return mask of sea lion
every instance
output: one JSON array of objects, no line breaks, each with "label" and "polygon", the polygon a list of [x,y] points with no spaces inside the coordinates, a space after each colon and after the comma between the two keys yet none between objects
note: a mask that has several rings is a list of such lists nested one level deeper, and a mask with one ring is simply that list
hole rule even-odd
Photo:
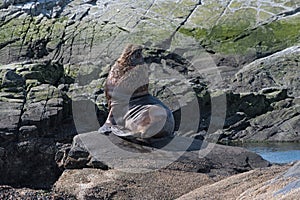
[{"label": "sea lion", "polygon": [[105,84],[105,93],[109,108],[109,112],[106,123],[97,131],[101,133],[107,133],[111,132],[121,137],[131,137],[144,139],[151,138],[159,138],[173,136],[175,122],[171,110],[158,99],[155,97],[149,94],[148,87],[149,81],[148,68],[144,61],[142,53],[142,48],[143,47],[131,44],[126,47],[111,69]]}]

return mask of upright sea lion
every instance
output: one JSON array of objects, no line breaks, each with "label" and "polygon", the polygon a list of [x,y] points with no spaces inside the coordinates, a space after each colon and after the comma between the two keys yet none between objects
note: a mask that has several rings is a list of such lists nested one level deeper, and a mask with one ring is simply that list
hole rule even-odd
[{"label": "upright sea lion", "polygon": [[122,137],[132,137],[144,139],[149,138],[158,138],[172,136],[173,134],[175,122],[171,110],[159,100],[155,97],[149,94],[148,87],[149,79],[147,66],[144,62],[141,46],[132,45],[128,45],[124,50],[122,54],[112,67],[107,78],[105,86],[105,92],[109,108],[109,113],[106,122],[98,131],[101,133],[106,133],[111,132]]}]

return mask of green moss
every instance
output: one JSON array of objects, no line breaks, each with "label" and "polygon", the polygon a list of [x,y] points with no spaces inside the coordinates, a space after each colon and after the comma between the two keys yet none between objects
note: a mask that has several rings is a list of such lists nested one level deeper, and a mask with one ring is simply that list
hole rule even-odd
[{"label": "green moss", "polygon": [[[267,25],[262,26],[251,32],[247,36],[236,41],[234,41],[234,47],[237,51],[236,52],[244,53],[249,48],[256,48],[257,53],[266,54],[278,51],[293,45],[300,42],[299,38],[300,30],[300,20],[279,21],[276,21]],[[224,45],[228,48],[231,48],[227,45]]]},{"label": "green moss", "polygon": [[11,39],[21,37],[21,33],[23,28],[27,28],[23,25],[23,20],[21,17],[12,20],[5,24],[6,25],[1,26],[0,31],[0,44],[10,40]]},{"label": "green moss", "polygon": [[286,1],[284,0],[274,0],[275,3],[284,3]]},{"label": "green moss", "polygon": [[233,24],[221,24],[214,27],[213,27],[209,36],[212,40],[216,39],[223,42],[227,40],[229,40],[239,35],[248,27],[249,27],[249,23],[246,21],[241,21],[241,22]]},{"label": "green moss", "polygon": [[40,17],[31,17],[24,15],[18,17],[11,20],[7,23],[1,26],[0,33],[0,44],[5,43],[10,40],[16,38],[20,39],[14,43],[14,46],[19,46],[28,44],[29,42],[45,38],[50,38],[50,47],[55,47],[59,41],[65,26],[68,20],[66,17],[55,19],[49,19],[45,18],[41,19]]},{"label": "green moss", "polygon": [[285,3],[284,2],[284,6],[291,7],[295,7],[299,4],[295,2],[297,1],[289,1]]},{"label": "green moss", "polygon": [[35,87],[41,84],[38,80],[32,79],[27,79],[26,82],[26,88],[29,89],[33,87]]},{"label": "green moss", "polygon": [[280,13],[285,11],[286,10],[282,7],[278,7],[274,6],[267,5],[269,6],[262,6],[261,9],[268,12],[275,13]]},{"label": "green moss", "polygon": [[55,97],[59,97],[61,95],[59,90],[52,86],[48,85],[44,85],[40,86],[34,87],[28,92],[27,97],[28,100],[35,102],[44,101],[51,98]]},{"label": "green moss", "polygon": [[272,16],[269,12],[265,12],[261,11],[260,13],[259,11],[259,19],[262,20],[268,19],[272,17]]},{"label": "green moss", "polygon": [[241,3],[243,2],[234,1],[236,2],[232,2],[230,5],[230,8],[236,8],[234,9],[241,8],[243,4]]},{"label": "green moss", "polygon": [[202,28],[196,28],[190,29],[186,28],[182,27],[184,28],[180,28],[179,31],[181,33],[188,36],[192,36],[196,38],[197,40],[202,41],[206,36],[207,38],[208,32],[206,31],[209,31]]},{"label": "green moss", "polygon": [[267,54],[275,52],[296,44],[300,42],[300,16],[292,18],[286,18],[285,20],[281,20],[275,21],[269,24],[264,25],[252,30],[246,30],[252,25],[251,20],[249,21],[242,20],[235,23],[223,23],[219,25],[214,26],[211,31],[200,28],[181,28],[180,32],[185,35],[191,36],[202,42],[202,44],[212,49],[216,52],[227,54],[233,54],[246,55],[250,53],[259,54]]},{"label": "green moss", "polygon": [[67,76],[73,78],[71,79],[76,79],[78,75],[80,67],[81,66],[69,65],[64,65],[64,74]]},{"label": "green moss", "polygon": [[273,30],[273,34],[276,42],[287,41],[299,42],[300,36],[300,19],[293,21],[292,20],[288,21],[287,20],[279,21],[272,23],[269,25],[267,25],[267,27],[272,29]]}]

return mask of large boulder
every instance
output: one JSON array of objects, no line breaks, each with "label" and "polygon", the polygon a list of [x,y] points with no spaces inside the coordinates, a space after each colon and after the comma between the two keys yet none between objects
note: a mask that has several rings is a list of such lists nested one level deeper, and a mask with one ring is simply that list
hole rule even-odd
[{"label": "large boulder", "polygon": [[182,171],[210,173],[213,175],[220,175],[224,176],[250,170],[259,167],[267,167],[269,163],[256,154],[242,148],[225,146],[211,143],[195,139],[178,136],[170,138],[156,140],[149,144],[125,140],[111,134],[108,136],[100,134],[97,132],[92,132],[77,135],[74,139],[72,146],[64,151],[57,154],[56,159],[57,163],[63,168],[70,169],[88,167],[94,167],[104,169],[115,169],[132,172],[149,171],[159,169],[170,169]]},{"label": "large boulder", "polygon": [[56,157],[58,164],[62,167],[67,168],[54,186],[54,191],[76,196],[79,199],[91,198],[132,199],[156,199],[160,198],[167,199],[173,199],[178,197],[198,186],[202,186],[213,183],[223,177],[257,168],[268,167],[269,163],[256,154],[241,148],[211,144],[198,140],[177,136],[171,140],[165,139],[156,140],[150,144],[128,141],[112,135],[107,136],[95,132],[91,132],[75,136],[72,147],[66,147],[64,151],[58,153]]},{"label": "large boulder", "polygon": [[[248,93],[241,95],[237,94],[229,95],[228,102],[228,112],[224,129],[212,134],[219,138],[219,141],[226,142],[231,141],[254,142],[300,142],[299,133],[299,99],[287,96],[287,90],[283,89],[268,88],[257,93]],[[247,98],[233,99],[234,96],[244,96]]]},{"label": "large boulder", "polygon": [[265,58],[259,59],[245,66],[235,75],[235,79],[233,81],[233,90],[237,92],[257,92],[265,88],[274,87],[279,87],[288,89],[288,94],[297,98],[300,94],[299,81],[300,74],[299,65],[300,46],[294,46],[274,54]]}]

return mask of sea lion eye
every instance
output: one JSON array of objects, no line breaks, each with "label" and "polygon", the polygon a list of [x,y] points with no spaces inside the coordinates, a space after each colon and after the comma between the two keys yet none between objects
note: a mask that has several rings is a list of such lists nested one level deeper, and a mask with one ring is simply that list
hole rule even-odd
[{"label": "sea lion eye", "polygon": [[141,57],[141,52],[140,51],[136,51],[136,53],[135,51],[131,57],[131,60],[137,59],[137,58]]}]

